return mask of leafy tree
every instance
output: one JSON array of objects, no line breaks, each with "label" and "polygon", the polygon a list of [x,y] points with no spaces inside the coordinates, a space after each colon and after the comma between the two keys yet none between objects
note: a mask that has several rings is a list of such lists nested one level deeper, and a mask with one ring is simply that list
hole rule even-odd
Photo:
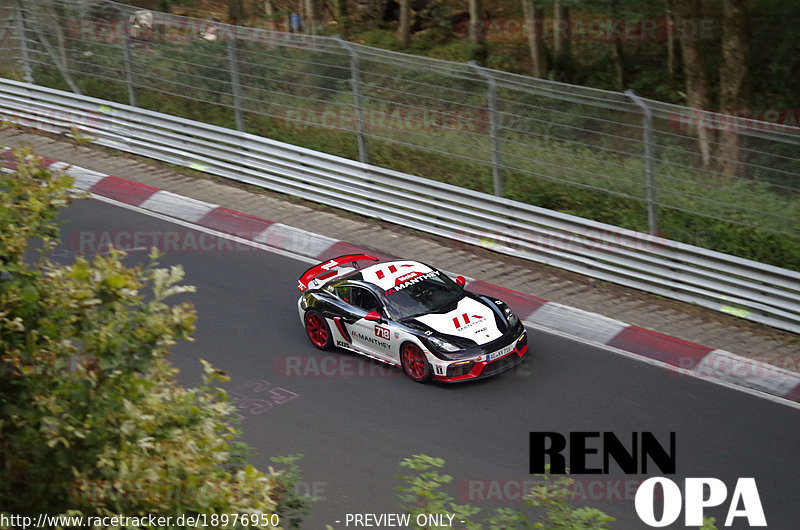
[{"label": "leafy tree", "polygon": [[[415,473],[410,475],[396,475],[407,484],[398,488],[402,509],[411,516],[411,523],[415,524],[417,514],[442,514],[454,516],[453,522],[458,521],[459,527],[474,530],[480,529],[497,530],[544,528],[571,530],[596,529],[609,529],[614,518],[597,509],[589,507],[573,507],[570,503],[574,480],[566,476],[554,476],[549,474],[549,465],[544,474],[534,475],[536,485],[525,496],[527,505],[542,508],[538,522],[531,522],[525,514],[515,509],[504,507],[498,508],[481,522],[475,521],[482,509],[469,505],[454,504],[452,497],[440,489],[452,481],[452,476],[439,472],[446,462],[442,459],[423,455],[415,455],[402,461],[399,466],[411,469]],[[714,517],[706,517],[700,530],[716,530]]]},{"label": "leafy tree", "polygon": [[415,475],[397,475],[408,484],[398,487],[399,497],[403,504],[404,510],[412,516],[411,522],[415,524],[417,515],[434,513],[454,516],[456,521],[466,520],[466,529],[471,530],[481,529],[481,525],[470,521],[470,518],[478,514],[481,509],[468,505],[460,505],[453,502],[453,497],[439,489],[452,481],[452,476],[440,473],[438,469],[444,467],[445,460],[424,455],[416,455],[405,459],[399,465],[414,471]]},{"label": "leafy tree", "polygon": [[455,516],[453,521],[464,521],[464,528],[471,530],[481,529],[485,523],[489,530],[532,528],[561,528],[570,529],[591,528],[600,529],[609,528],[607,523],[615,519],[598,510],[591,508],[574,508],[568,504],[572,479],[560,477],[554,478],[549,475],[535,475],[542,482],[532,490],[526,504],[545,507],[541,522],[531,523],[526,515],[519,511],[509,508],[498,508],[481,523],[475,521],[481,510],[475,506],[454,504],[452,497],[439,489],[444,485],[452,481],[452,476],[438,472],[444,465],[444,460],[424,455],[415,455],[402,461],[400,465],[415,471],[416,475],[397,475],[408,485],[398,487],[404,510],[412,516],[412,524],[418,514],[443,514]]},{"label": "leafy tree", "polygon": [[535,475],[539,482],[529,491],[527,503],[533,506],[541,507],[545,510],[540,522],[534,526],[539,528],[592,529],[605,529],[610,528],[608,523],[614,521],[614,518],[597,509],[588,507],[573,508],[568,502],[571,495],[571,487],[575,481],[567,476],[553,476],[549,474],[549,466],[546,466],[546,473],[541,475]]},{"label": "leafy tree", "polygon": [[[195,290],[179,283],[184,275],[181,267],[159,268],[155,251],[146,265],[129,268],[122,264],[124,253],[114,250],[92,259],[81,257],[65,266],[47,258],[57,241],[56,213],[68,202],[70,179],[41,167],[38,158],[21,151],[15,172],[0,174],[0,431],[0,506],[10,514],[64,514],[96,516],[123,514],[127,516],[201,514],[289,514],[296,519],[306,507],[293,491],[294,459],[287,471],[262,472],[244,463],[226,393],[215,386],[227,377],[202,360],[205,373],[201,386],[186,389],[176,383],[176,370],[166,358],[177,340],[190,340],[196,312],[189,303],[167,304],[168,297]],[[31,257],[29,248],[38,239],[40,255]]]}]

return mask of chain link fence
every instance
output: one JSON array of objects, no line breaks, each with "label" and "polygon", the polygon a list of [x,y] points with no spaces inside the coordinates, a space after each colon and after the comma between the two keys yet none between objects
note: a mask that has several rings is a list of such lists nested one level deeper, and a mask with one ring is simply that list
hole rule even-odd
[{"label": "chain link fence", "polygon": [[464,64],[387,51],[351,43],[338,38],[269,31],[142,10],[105,0],[2,0],[2,53],[20,64],[19,70],[4,73],[27,81],[237,129],[329,153],[465,187],[795,269],[800,269],[800,129],[661,103],[625,93],[598,90],[487,69],[475,64]]}]

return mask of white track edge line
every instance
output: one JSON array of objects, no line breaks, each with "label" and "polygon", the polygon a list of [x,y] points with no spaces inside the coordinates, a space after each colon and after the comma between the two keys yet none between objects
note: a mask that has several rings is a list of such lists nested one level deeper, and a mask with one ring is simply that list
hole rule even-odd
[{"label": "white track edge line", "polygon": [[[690,370],[674,366],[668,363],[604,344],[579,337],[527,321],[522,322],[528,328],[554,335],[623,356],[636,361],[660,367],[684,375],[719,385],[734,390],[749,394],[755,397],[764,399],[800,410],[800,404],[785,398],[718,379],[696,373]],[[90,193],[95,199],[169,222],[233,241],[251,246],[255,248],[314,265],[320,261],[316,258],[312,258],[280,249],[214,230],[186,221],[148,210],[99,195]]]},{"label": "white track edge line", "polygon": [[554,335],[623,356],[641,362],[666,369],[679,374],[699,379],[735,390],[746,393],[759,398],[765,399],[800,410],[800,403],[789,400],[783,397],[761,391],[697,373],[685,368],[680,368],[665,362],[601,343],[568,334],[564,332],[527,321],[522,321],[526,327],[538,331]]},{"label": "white track edge line", "polygon": [[140,213],[189,228],[238,243],[240,243],[268,252],[277,254],[311,264],[319,263],[319,259],[305,256],[261,243],[256,242],[230,234],[212,229],[187,221],[125,203],[99,195],[91,193],[93,198],[104,202]]}]

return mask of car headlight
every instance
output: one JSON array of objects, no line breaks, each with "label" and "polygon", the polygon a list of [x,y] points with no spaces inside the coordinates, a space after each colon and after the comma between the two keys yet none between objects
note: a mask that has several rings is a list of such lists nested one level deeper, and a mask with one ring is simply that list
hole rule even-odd
[{"label": "car headlight", "polygon": [[506,306],[504,308],[504,315],[509,326],[513,327],[519,322],[518,318],[510,307]]},{"label": "car headlight", "polygon": [[448,352],[455,352],[460,350],[461,348],[451,343],[435,336],[431,336],[426,338],[432,345],[441,350]]}]

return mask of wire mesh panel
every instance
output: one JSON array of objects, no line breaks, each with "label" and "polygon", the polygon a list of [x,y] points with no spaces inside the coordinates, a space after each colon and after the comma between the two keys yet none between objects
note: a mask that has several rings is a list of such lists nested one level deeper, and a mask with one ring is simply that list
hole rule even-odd
[{"label": "wire mesh panel", "polygon": [[358,45],[356,49],[360,68],[364,120],[369,141],[370,161],[382,165],[394,159],[402,160],[401,166],[394,168],[416,174],[425,174],[430,177],[481,191],[491,191],[490,174],[486,168],[490,161],[490,149],[486,86],[470,66],[420,57],[388,52]]},{"label": "wire mesh panel", "polygon": [[800,129],[769,124],[640,99],[634,95],[593,89],[486,69],[474,64],[463,64],[382,50],[346,42],[341,39],[247,28],[144,10],[104,0],[12,0],[0,13],[0,25],[5,36],[0,52],[22,64],[21,72],[33,82],[239,130],[516,200],[800,270],[800,148]]},{"label": "wire mesh panel", "polygon": [[[650,101],[654,116],[654,136],[656,144],[654,170],[663,230],[672,238],[737,254],[736,246],[758,245],[766,252],[772,252],[774,263],[796,263],[796,245],[800,216],[800,184],[797,179],[800,172],[800,136],[797,129]],[[694,229],[699,217],[714,220],[719,223],[704,223],[704,231]],[[783,243],[782,235],[790,237],[794,242]]]},{"label": "wire mesh panel", "polygon": [[[637,200],[645,200],[642,158],[642,130],[640,113],[634,104],[621,94],[584,90],[579,93],[567,85],[546,82],[498,72],[494,74],[498,81],[498,104],[501,110],[502,161],[509,174],[509,196],[527,202],[534,200],[541,202],[553,201],[548,207],[569,208],[569,204],[541,196],[549,188],[542,188],[541,183],[567,184],[582,190],[601,190],[616,197]],[[571,198],[578,201],[585,197],[579,192]]]},{"label": "wire mesh panel", "polygon": [[20,21],[16,9],[16,5],[8,0],[0,4],[0,71],[6,76],[17,77],[23,73],[21,68],[22,64],[26,64],[28,60],[23,60],[23,52],[25,49],[22,45],[22,41],[18,38],[20,33],[18,25]]},{"label": "wire mesh panel", "polygon": [[800,273],[550,210],[440,182],[366,164],[223,127],[22,82],[0,79],[0,114],[2,118],[60,134],[70,133],[93,137],[94,143],[177,165],[192,167],[210,174],[291,195],[465,243],[489,247],[497,251],[729,313],[798,333]]},{"label": "wire mesh panel", "polygon": [[241,87],[248,131],[269,136],[279,135],[284,130],[288,140],[294,140],[307,134],[323,136],[328,132],[344,133],[347,146],[341,154],[353,156],[355,143],[353,123],[338,118],[353,113],[348,53],[331,39],[323,40],[301,35],[247,30],[242,32],[229,27],[233,31],[237,48]]}]

